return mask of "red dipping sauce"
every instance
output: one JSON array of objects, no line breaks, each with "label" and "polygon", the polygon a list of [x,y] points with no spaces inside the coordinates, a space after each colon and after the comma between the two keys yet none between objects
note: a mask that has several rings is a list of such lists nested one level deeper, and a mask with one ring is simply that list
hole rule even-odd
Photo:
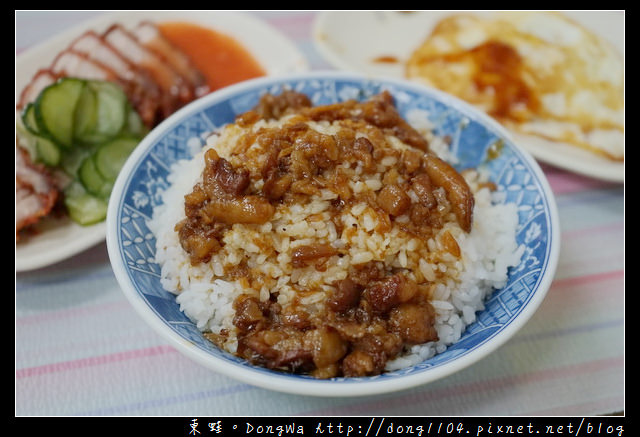
[{"label": "red dipping sauce", "polygon": [[265,70],[246,48],[233,38],[222,33],[192,23],[180,22],[157,23],[160,30],[169,41],[189,56],[194,64],[206,78],[211,91],[245,80],[267,75]]}]

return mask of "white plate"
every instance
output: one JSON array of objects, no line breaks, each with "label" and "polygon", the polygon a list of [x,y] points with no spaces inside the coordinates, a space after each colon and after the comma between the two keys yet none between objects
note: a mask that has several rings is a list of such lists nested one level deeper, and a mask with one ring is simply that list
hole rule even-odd
[{"label": "white plate", "polygon": [[[308,70],[308,62],[293,43],[278,31],[259,19],[250,15],[236,12],[176,11],[128,11],[106,14],[85,22],[25,51],[16,57],[16,103],[20,93],[38,69],[48,67],[58,53],[66,48],[71,41],[89,29],[100,31],[104,30],[111,24],[118,22],[126,26],[135,24],[142,20],[161,21],[187,21],[210,27],[233,37],[252,53],[265,70],[269,76],[274,76]],[[77,254],[104,240],[106,235],[104,223],[82,228],[68,219],[46,219],[37,227],[38,233],[16,244],[16,272],[26,271],[48,266]]]},{"label": "white plate", "polygon": [[[378,76],[396,78],[404,78],[404,64],[415,48],[419,46],[429,34],[437,22],[455,12],[451,11],[418,11],[414,12],[382,11],[326,11],[318,15],[314,23],[313,37],[317,49],[332,66],[340,69]],[[567,144],[561,144],[513,134],[517,142],[537,159],[552,165],[595,178],[613,182],[624,182],[624,163],[613,162]],[[617,48],[624,57],[624,11],[566,11],[566,15],[607,40]],[[396,62],[379,62],[380,57],[393,57]]]}]

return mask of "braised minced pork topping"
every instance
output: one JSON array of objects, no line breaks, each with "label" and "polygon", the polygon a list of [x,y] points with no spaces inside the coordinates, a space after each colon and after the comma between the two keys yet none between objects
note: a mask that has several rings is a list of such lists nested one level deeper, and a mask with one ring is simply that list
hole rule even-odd
[{"label": "braised minced pork topping", "polygon": [[[469,232],[472,225],[473,195],[463,176],[450,165],[431,152],[427,140],[400,116],[389,93],[383,92],[364,102],[353,101],[314,107],[306,95],[286,90],[281,95],[265,95],[254,109],[238,117],[235,124],[246,130],[238,138],[230,156],[222,157],[212,148],[205,153],[205,165],[201,180],[185,198],[185,219],[176,225],[181,245],[189,255],[192,264],[206,263],[225,246],[224,234],[238,224],[259,226],[271,221],[278,208],[307,204],[326,190],[333,192],[329,216],[338,235],[348,235],[356,230],[346,229],[342,214],[358,203],[366,203],[377,215],[375,233],[386,234],[394,225],[422,242],[432,238],[452,215],[462,231]],[[280,305],[275,292],[264,300],[250,293],[240,295],[234,302],[238,355],[269,368],[308,373],[318,378],[373,375],[383,372],[387,362],[408,346],[437,340],[434,309],[429,301],[430,287],[428,281],[416,282],[408,271],[377,260],[350,266],[347,277],[333,282],[323,304],[310,311],[302,302],[302,297],[314,291],[298,286],[300,299],[287,306]],[[324,270],[329,260],[343,257],[348,249],[325,241],[295,247],[290,254],[292,268]],[[242,280],[249,287],[263,280],[263,275],[241,262],[225,270],[226,277]],[[441,240],[453,256],[461,256],[455,238],[445,232]],[[353,188],[377,175],[380,186],[371,191]],[[285,120],[281,124],[248,129],[268,120]],[[332,131],[313,128],[331,122]],[[224,333],[208,335],[215,342],[219,342]],[[380,162],[392,162],[381,175]],[[272,252],[274,248],[264,247],[265,252]]]}]

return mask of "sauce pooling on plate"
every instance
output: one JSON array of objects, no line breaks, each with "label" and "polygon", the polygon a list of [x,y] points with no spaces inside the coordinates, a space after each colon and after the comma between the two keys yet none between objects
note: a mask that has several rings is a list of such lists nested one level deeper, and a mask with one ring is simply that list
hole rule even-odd
[{"label": "sauce pooling on plate", "polygon": [[165,22],[157,25],[165,37],[189,56],[197,67],[206,77],[209,86],[212,91],[241,81],[266,75],[265,70],[246,48],[233,38],[224,34],[192,23],[180,22]]}]

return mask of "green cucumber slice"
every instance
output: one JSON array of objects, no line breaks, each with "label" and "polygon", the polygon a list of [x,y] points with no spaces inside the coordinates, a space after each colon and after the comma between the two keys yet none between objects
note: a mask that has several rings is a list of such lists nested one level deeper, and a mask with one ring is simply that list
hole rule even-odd
[{"label": "green cucumber slice", "polygon": [[92,86],[85,86],[82,91],[79,97],[74,114],[74,139],[81,139],[89,135],[95,131],[98,120],[98,97]]},{"label": "green cucumber slice", "polygon": [[84,87],[86,86],[86,81],[75,78],[63,78],[45,88],[39,95],[34,104],[34,114],[38,129],[41,134],[48,136],[63,148],[69,148],[73,146],[74,132],[74,117],[76,106]]},{"label": "green cucumber slice", "polygon": [[69,214],[70,218],[75,222],[81,225],[86,226],[94,224],[102,221],[106,218],[108,205],[108,201],[93,195],[85,190],[80,182],[74,181],[65,190],[64,202]]},{"label": "green cucumber slice", "polygon": [[17,122],[16,127],[17,133],[20,139],[20,143],[29,153],[32,160],[37,163],[42,163],[48,166],[54,167],[60,164],[62,154],[56,143],[47,138],[32,132],[21,123]]},{"label": "green cucumber slice", "polygon": [[24,127],[30,132],[34,134],[39,134],[37,123],[35,117],[35,105],[30,101],[25,107],[21,115],[22,122]]},{"label": "green cucumber slice", "polygon": [[129,104],[127,106],[127,117],[125,125],[122,132],[122,135],[126,135],[136,137],[141,139],[143,137],[147,134],[149,130],[147,126],[143,123],[142,119],[136,110]]},{"label": "green cucumber slice", "polygon": [[76,147],[71,150],[63,154],[59,167],[69,176],[74,179],[78,179],[78,172],[80,167],[86,158],[96,152],[95,151],[96,147]]},{"label": "green cucumber slice", "polygon": [[48,166],[53,167],[60,165],[62,154],[60,148],[52,141],[47,138],[42,137],[34,134],[35,140],[35,146],[37,161],[41,162]]},{"label": "green cucumber slice", "polygon": [[107,180],[103,178],[96,168],[93,154],[84,159],[78,170],[78,178],[86,190],[93,195],[103,199],[108,199],[109,196],[113,187],[113,182]]},{"label": "green cucumber slice", "polygon": [[92,89],[96,96],[95,117],[95,123],[92,129],[86,132],[78,133],[78,139],[82,142],[91,144],[95,144],[107,141],[116,136],[120,133],[125,125],[127,118],[127,108],[128,100],[122,89],[116,83],[97,81],[89,81],[88,86]]},{"label": "green cucumber slice", "polygon": [[95,165],[97,170],[103,178],[109,181],[114,182],[128,157],[138,144],[138,139],[125,137],[122,137],[103,144],[97,150],[95,154]]},{"label": "green cucumber slice", "polygon": [[16,120],[16,133],[17,145],[21,146],[25,150],[28,152],[31,160],[34,161],[37,159],[37,155],[34,138],[33,134],[25,127],[22,121],[22,118]]}]

